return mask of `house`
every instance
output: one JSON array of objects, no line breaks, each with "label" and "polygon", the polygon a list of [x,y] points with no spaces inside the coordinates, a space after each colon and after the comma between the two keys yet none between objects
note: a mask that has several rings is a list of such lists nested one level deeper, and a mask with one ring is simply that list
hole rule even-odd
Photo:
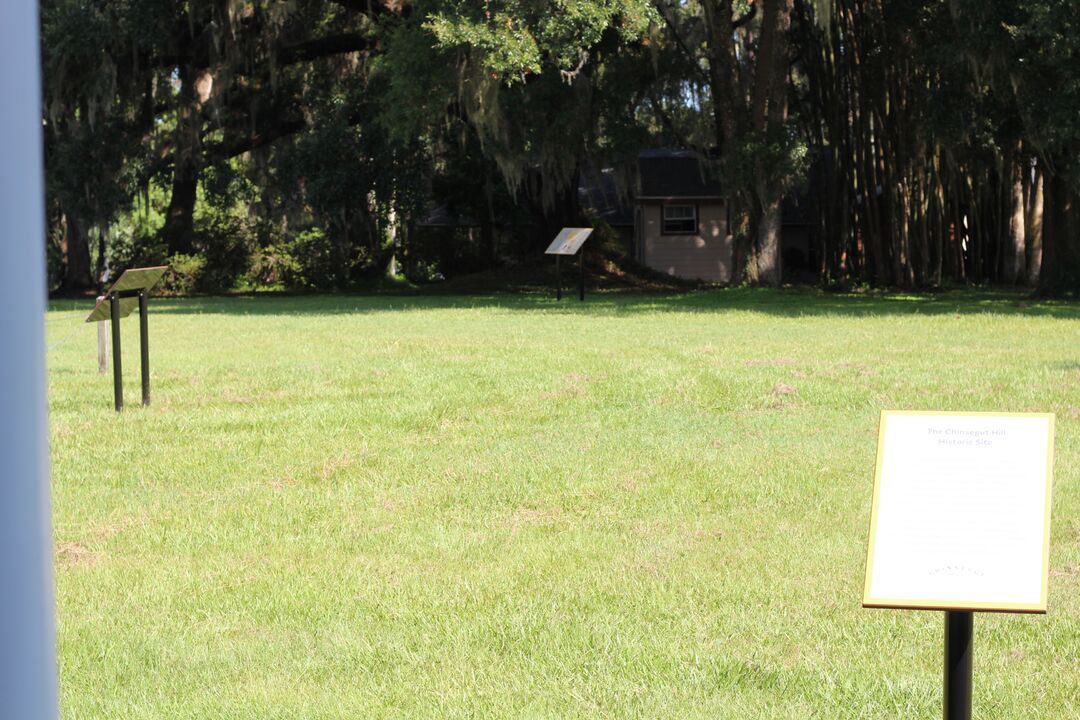
[{"label": "house", "polygon": [[635,198],[635,260],[662,273],[682,278],[724,283],[731,279],[733,245],[728,212],[719,183],[708,176],[708,164],[704,156],[692,150],[657,149],[641,151],[638,158],[638,191]]}]

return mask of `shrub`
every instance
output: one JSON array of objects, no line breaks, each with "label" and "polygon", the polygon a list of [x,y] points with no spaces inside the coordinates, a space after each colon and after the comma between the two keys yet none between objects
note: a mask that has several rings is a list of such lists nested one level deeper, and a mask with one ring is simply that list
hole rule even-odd
[{"label": "shrub", "polygon": [[233,290],[249,270],[255,245],[253,229],[250,224],[238,218],[226,215],[208,217],[197,227],[193,243],[198,253],[206,260],[195,287],[195,291],[211,293]]},{"label": "shrub", "polygon": [[165,274],[159,287],[162,294],[187,295],[196,291],[200,286],[207,262],[206,258],[200,255],[191,255],[177,254],[170,257],[167,263],[170,267],[170,271]]},{"label": "shrub", "polygon": [[589,241],[592,249],[607,257],[623,259],[632,255],[632,248],[626,238],[601,219],[594,223],[594,229]]},{"label": "shrub", "polygon": [[321,228],[309,228],[290,238],[281,239],[259,252],[253,265],[252,280],[274,284],[279,283],[291,289],[320,290],[340,288],[348,285],[349,264],[340,262],[333,242]]}]

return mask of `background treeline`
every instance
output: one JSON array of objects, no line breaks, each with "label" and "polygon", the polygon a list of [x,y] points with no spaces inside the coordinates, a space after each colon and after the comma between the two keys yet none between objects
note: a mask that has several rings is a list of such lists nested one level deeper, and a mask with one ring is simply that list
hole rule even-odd
[{"label": "background treeline", "polygon": [[[732,212],[737,281],[776,284],[783,280],[780,237],[783,199],[797,197],[810,208],[813,268],[824,285],[925,286],[960,283],[1021,283],[1051,294],[1075,294],[1080,284],[1080,14],[1071,0],[590,0],[42,0],[50,268],[55,286],[71,293],[97,287],[105,274],[133,264],[171,262],[175,291],[204,291],[266,287],[336,289],[387,276],[422,281],[533,258],[560,226],[584,222],[578,184],[610,167],[623,201],[632,191],[636,154],[648,147],[698,148],[724,186]],[[438,207],[444,222],[421,227]]]}]

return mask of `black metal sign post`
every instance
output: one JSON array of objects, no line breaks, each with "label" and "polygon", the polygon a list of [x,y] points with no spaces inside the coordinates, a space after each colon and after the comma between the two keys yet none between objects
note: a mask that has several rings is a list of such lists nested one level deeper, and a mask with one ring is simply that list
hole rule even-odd
[{"label": "black metal sign post", "polygon": [[580,278],[579,282],[580,286],[579,297],[580,301],[584,301],[585,297],[585,271],[584,258],[585,252],[583,246],[579,251],[579,260]]},{"label": "black metal sign post", "polygon": [[557,286],[557,293],[556,297],[557,301],[561,301],[561,291],[562,287],[561,282],[561,272],[560,255],[556,255],[556,264]]},{"label": "black metal sign post", "polygon": [[147,291],[143,289],[110,293],[109,298],[111,320],[114,373],[114,401],[116,412],[123,411],[123,386],[121,353],[120,320],[122,313],[119,302],[123,298],[134,297],[138,299],[140,326],[140,350],[142,393],[142,404],[147,407],[150,403],[150,390],[148,324]]},{"label": "black metal sign post", "polygon": [[944,720],[972,720],[972,661],[973,613],[969,611],[946,611],[945,617],[944,660],[944,683],[943,688]]},{"label": "black metal sign post", "polygon": [[141,290],[139,294],[140,334],[141,371],[142,391],[142,404],[147,407],[150,403],[149,345],[148,340],[148,327],[147,290]]},{"label": "black metal sign post", "polygon": [[140,321],[140,347],[142,404],[147,407],[150,403],[150,380],[148,326],[148,292],[163,276],[168,267],[157,267],[132,269],[125,271],[109,290],[99,300],[86,322],[110,320],[112,336],[114,391],[114,405],[117,412],[123,411],[123,385],[120,328],[120,320],[138,308]]},{"label": "black metal sign post", "polygon": [[[560,260],[561,256],[579,254],[579,297],[582,302],[585,298],[585,270],[583,245],[592,232],[592,228],[563,228],[551,244],[544,252],[548,255],[554,255],[556,259],[556,274],[557,278],[556,299],[561,301],[562,293],[561,264]],[[572,283],[567,290],[572,291]]]},{"label": "black metal sign post", "polygon": [[120,412],[123,408],[122,369],[120,327],[120,299],[118,293],[112,293],[109,297],[111,320],[113,365],[114,373],[114,399],[115,411]]}]

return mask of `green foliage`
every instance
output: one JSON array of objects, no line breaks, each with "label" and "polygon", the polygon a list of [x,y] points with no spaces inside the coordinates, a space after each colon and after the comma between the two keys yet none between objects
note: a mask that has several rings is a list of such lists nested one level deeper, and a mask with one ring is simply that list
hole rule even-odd
[{"label": "green foliage", "polygon": [[1055,164],[1057,170],[1068,176],[1074,187],[1080,192],[1080,97],[1080,21],[1075,4],[1064,0],[1040,0],[1022,3],[1023,10],[1017,23],[1005,26],[1014,42],[1015,63],[1011,64],[1012,78],[1025,124],[1034,142],[1045,158]]},{"label": "green foliage", "polygon": [[466,47],[484,70],[509,84],[524,82],[529,75],[538,74],[548,67],[575,74],[587,57],[582,55],[598,44],[609,29],[614,29],[625,41],[637,40],[656,19],[652,4],[643,0],[598,0],[591,2],[572,0],[543,1],[537,0],[491,0],[481,4],[464,0],[446,0],[433,10],[425,26],[443,47]]},{"label": "green foliage", "polygon": [[406,270],[409,279],[419,282],[431,282],[440,278],[477,272],[491,265],[490,248],[485,246],[478,228],[433,227],[415,229],[410,240],[410,254],[414,259]]},{"label": "green foliage", "polygon": [[[652,4],[643,0],[606,0],[602,2],[542,2],[519,0],[474,3],[447,0],[418,4],[426,19],[402,26],[390,45],[389,58],[400,58],[406,49],[434,42],[435,49],[422,52],[425,57],[437,59],[433,97],[443,99],[442,108],[429,102],[419,105],[436,114],[428,118],[429,128],[447,114],[455,121],[462,120],[460,145],[468,145],[474,136],[480,152],[494,163],[505,186],[537,216],[550,216],[573,195],[579,171],[602,132],[602,123],[620,126],[626,113],[625,98],[610,105],[604,102],[605,64],[619,59],[621,50],[637,44],[657,19]],[[429,71],[398,73],[388,64],[392,97],[406,99],[418,94]],[[573,217],[573,207],[561,211]],[[612,114],[600,116],[603,109],[610,109]]]},{"label": "green foliage", "polygon": [[340,289],[348,286],[350,279],[350,267],[340,264],[337,246],[322,228],[311,228],[297,234],[293,239],[271,247],[271,252],[275,259],[282,283],[287,287],[308,290]]},{"label": "green foliage", "polygon": [[235,221],[225,221],[201,226],[196,235],[196,252],[192,254],[173,254],[163,261],[173,269],[164,285],[165,292],[179,295],[229,292],[246,283],[253,259],[251,239],[247,226]]},{"label": "green foliage", "polygon": [[593,231],[589,239],[590,250],[603,256],[615,258],[622,260],[631,259],[632,249],[624,238],[608,224],[602,221],[594,221],[593,226]]},{"label": "green foliage", "polygon": [[[798,2],[780,73],[792,115],[760,132],[751,115],[761,48],[767,3],[738,0],[730,5],[740,23],[711,36],[716,4],[693,0],[410,0],[401,2],[150,0],[42,0],[46,178],[56,226],[69,217],[91,237],[105,237],[111,267],[164,260],[171,251],[206,260],[188,285],[201,292],[257,287],[346,288],[384,272],[395,255],[422,276],[497,265],[503,257],[534,254],[550,228],[582,220],[576,190],[584,167],[614,168],[626,190],[632,190],[637,152],[647,147],[685,147],[726,154],[716,165],[738,216],[768,196],[806,182],[810,155],[863,154],[846,198],[833,192],[833,215],[848,213],[839,230],[885,248],[881,256],[927,259],[930,251],[900,247],[896,216],[933,202],[910,195],[948,176],[956,194],[924,214],[936,220],[935,248],[955,213],[990,217],[975,279],[995,276],[1004,209],[1003,168],[1018,146],[1080,191],[1080,29],[1074,4],[1063,0],[844,1]],[[451,206],[483,225],[485,241],[459,229],[441,241],[409,236],[409,229],[438,206]],[[861,183],[884,188],[891,198],[871,229],[853,202]],[[716,80],[718,40],[736,55],[729,98]],[[858,84],[833,73],[818,89],[809,81],[820,65],[857,67]],[[832,115],[836,125],[860,125],[858,144],[821,130]],[[736,217],[738,246],[749,247],[756,223]],[[725,139],[720,116],[735,107],[734,137]],[[853,248],[837,248],[834,262],[849,271]],[[955,261],[955,278],[976,261],[965,250]],[[198,181],[197,204],[190,208],[192,176]],[[54,273],[66,266],[50,248]],[[980,188],[972,200],[963,187]],[[923,238],[921,226],[905,236]]]},{"label": "green foliage", "polygon": [[128,212],[118,215],[112,223],[108,240],[108,265],[115,271],[121,271],[125,268],[163,264],[167,258],[167,248],[159,233],[164,223],[164,208],[168,201],[167,192],[152,182],[147,188],[142,200]]},{"label": "green foliage", "polygon": [[250,266],[254,243],[253,228],[251,222],[224,214],[207,219],[197,226],[194,241],[195,248],[206,261],[195,288],[200,292],[222,292],[235,289],[238,283],[246,274]]},{"label": "green foliage", "polygon": [[159,287],[163,294],[190,295],[199,291],[203,283],[203,276],[206,270],[207,263],[206,258],[200,255],[192,255],[176,254],[168,258],[170,270],[163,278]]},{"label": "green foliage", "polygon": [[56,224],[48,228],[45,249],[47,287],[51,291],[61,286],[64,280],[65,260],[62,248],[62,228]]}]

